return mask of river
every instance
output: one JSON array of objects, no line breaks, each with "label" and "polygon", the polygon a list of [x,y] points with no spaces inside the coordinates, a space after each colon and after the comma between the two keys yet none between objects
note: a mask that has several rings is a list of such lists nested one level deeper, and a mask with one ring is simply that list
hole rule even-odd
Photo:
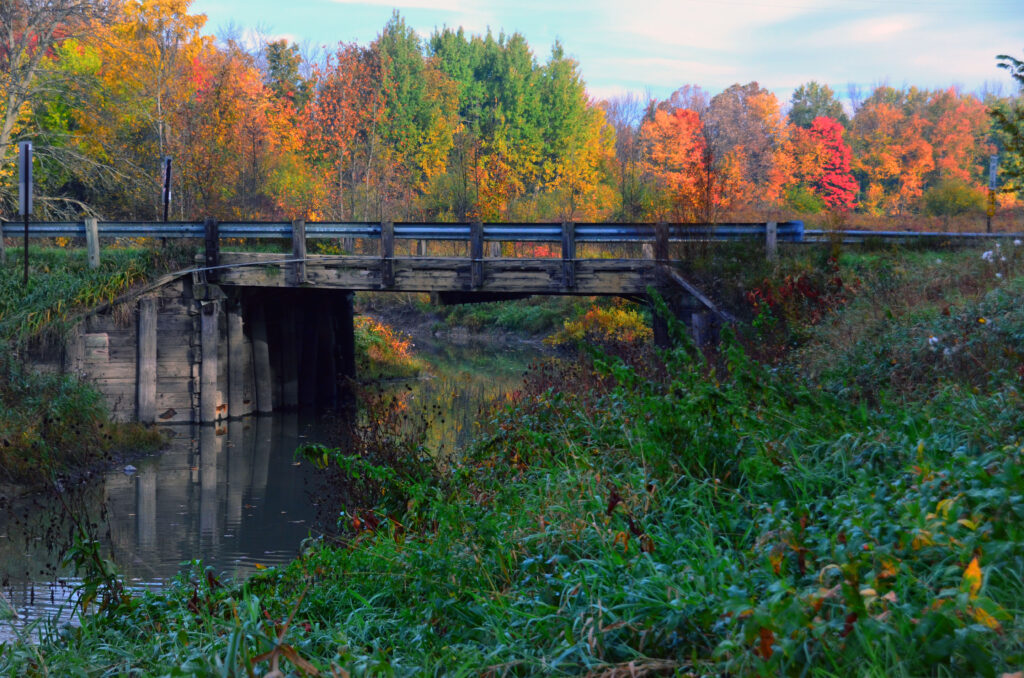
[{"label": "river", "polygon": [[[77,585],[72,573],[52,561],[69,528],[68,511],[95,522],[110,555],[131,589],[161,588],[194,560],[232,578],[242,578],[260,568],[286,563],[296,555],[303,540],[318,533],[315,469],[295,459],[294,450],[303,443],[331,443],[337,415],[323,412],[293,412],[234,420],[215,426],[167,426],[171,441],[162,452],[111,470],[85,488],[56,497],[25,499],[13,510],[0,515],[0,592],[19,617],[5,622],[4,601],[0,599],[0,643],[22,632],[33,620],[48,619],[67,624]],[[419,340],[416,353],[429,364],[430,377],[379,383],[368,389],[402,412],[401,420],[414,427],[426,427],[427,447],[440,455],[464,447],[477,431],[481,406],[518,388],[528,363],[538,356],[537,348],[526,344],[498,345]]]}]

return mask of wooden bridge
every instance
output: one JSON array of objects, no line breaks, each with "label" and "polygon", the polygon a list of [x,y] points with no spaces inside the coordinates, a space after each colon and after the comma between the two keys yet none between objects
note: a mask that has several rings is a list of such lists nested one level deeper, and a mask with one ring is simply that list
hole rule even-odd
[{"label": "wooden bridge", "polygon": [[[58,350],[36,358],[95,381],[117,417],[144,421],[213,423],[226,418],[329,401],[337,395],[338,377],[355,375],[352,296],[355,291],[430,292],[440,303],[463,303],[534,295],[615,295],[646,302],[651,289],[676,300],[675,309],[700,337],[711,319],[728,315],[685,279],[685,274],[670,257],[670,245],[677,242],[746,239],[772,257],[778,241],[805,242],[808,235],[801,222],[707,225],[659,224],[553,224],[303,223],[102,223],[89,219],[84,222],[32,224],[27,237],[85,237],[91,265],[99,265],[101,237],[201,238],[205,245],[195,267],[165,277],[87,314]],[[288,252],[224,251],[237,239],[270,238],[289,243]],[[348,254],[310,254],[306,247],[311,239],[331,239]],[[655,341],[667,342],[666,320],[654,314]],[[23,235],[20,225],[2,224],[4,236]],[[530,244],[526,257],[509,256],[520,245]],[[446,256],[437,256],[435,242],[448,242]],[[552,256],[536,256],[539,244]]]}]

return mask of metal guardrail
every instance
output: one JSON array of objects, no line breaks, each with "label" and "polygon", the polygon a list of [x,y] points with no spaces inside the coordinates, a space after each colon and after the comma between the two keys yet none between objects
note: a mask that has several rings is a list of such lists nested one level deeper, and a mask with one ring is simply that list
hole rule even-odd
[{"label": "metal guardrail", "polygon": [[[975,233],[845,230],[832,231],[805,229],[802,220],[777,223],[777,237],[780,242],[810,243],[827,241],[838,237],[847,243],[859,243],[869,239],[893,242],[1004,239],[1024,238],[1022,233]],[[206,224],[202,222],[97,222],[99,238],[204,238]],[[766,237],[766,223],[725,223],[716,225],[698,224],[668,224],[669,241],[680,242],[695,240],[731,240]],[[576,223],[574,227],[576,242],[609,243],[652,242],[656,236],[656,224],[616,223]],[[562,242],[562,223],[485,223],[482,227],[484,241]],[[471,224],[419,222],[394,223],[394,238],[405,240],[466,241],[471,237]],[[326,239],[343,238],[380,240],[382,224],[375,222],[308,222],[305,226],[306,238]],[[291,239],[293,230],[292,222],[220,222],[218,226],[220,239],[243,238]],[[29,238],[86,237],[86,225],[82,222],[29,222]],[[3,237],[22,237],[25,231],[21,222],[3,221],[2,226]]]},{"label": "metal guardrail", "polygon": [[[203,238],[206,225],[202,222],[97,222],[97,231],[100,238],[152,237],[157,238]],[[761,223],[711,224],[667,224],[670,241],[717,239],[723,240],[765,237],[767,224]],[[624,223],[595,224],[579,223],[574,225],[576,242],[614,243],[645,242],[655,240],[656,225]],[[483,240],[490,241],[561,242],[563,229],[561,223],[483,223]],[[412,240],[465,241],[471,238],[471,224],[411,222],[394,224],[395,239]],[[381,224],[374,222],[308,222],[305,226],[306,238],[330,239],[335,238],[381,239]],[[291,222],[219,222],[218,227],[220,239],[241,238],[267,238],[290,239],[293,229]],[[35,222],[29,224],[29,238],[86,237],[86,225],[81,222]],[[804,232],[803,221],[778,222],[777,232],[779,241],[801,242]],[[3,222],[4,237],[21,237],[24,232],[23,223]]]}]

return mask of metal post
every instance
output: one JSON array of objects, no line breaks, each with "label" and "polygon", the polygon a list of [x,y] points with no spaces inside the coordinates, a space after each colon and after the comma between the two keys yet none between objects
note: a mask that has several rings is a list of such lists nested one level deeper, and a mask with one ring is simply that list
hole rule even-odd
[{"label": "metal post", "polygon": [[28,261],[29,253],[29,225],[33,204],[32,153],[32,143],[28,141],[19,142],[19,148],[20,154],[19,171],[19,207],[24,219],[24,257],[23,268],[24,272],[23,285],[27,287],[28,281],[29,265]]},{"label": "metal post", "polygon": [[575,288],[575,274],[576,246],[573,222],[563,222],[562,227],[562,240],[563,286],[569,289]]},{"label": "metal post", "polygon": [[766,238],[765,242],[766,250],[766,258],[770,261],[774,261],[777,257],[777,222],[766,222]]},{"label": "metal post", "polygon": [[381,255],[381,283],[382,287],[387,288],[391,287],[395,284],[394,263],[394,249],[395,243],[394,224],[390,221],[382,221],[380,226],[381,232],[381,245],[380,249]]},{"label": "metal post", "polygon": [[470,227],[470,253],[471,285],[472,289],[477,289],[481,287],[483,283],[483,227],[482,223],[478,221],[473,221]]}]

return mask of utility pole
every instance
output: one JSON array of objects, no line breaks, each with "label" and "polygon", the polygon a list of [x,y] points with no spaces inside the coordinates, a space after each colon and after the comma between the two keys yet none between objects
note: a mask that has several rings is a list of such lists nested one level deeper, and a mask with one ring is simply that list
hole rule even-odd
[{"label": "utility pole", "polygon": [[990,155],[989,176],[988,203],[986,212],[987,216],[986,221],[986,233],[992,233],[992,218],[995,213],[995,193],[997,186],[998,155]]},{"label": "utility pole", "polygon": [[19,145],[19,213],[24,217],[24,268],[23,285],[27,287],[29,267],[28,263],[29,249],[29,223],[33,205],[32,152],[32,142],[23,140]]}]

